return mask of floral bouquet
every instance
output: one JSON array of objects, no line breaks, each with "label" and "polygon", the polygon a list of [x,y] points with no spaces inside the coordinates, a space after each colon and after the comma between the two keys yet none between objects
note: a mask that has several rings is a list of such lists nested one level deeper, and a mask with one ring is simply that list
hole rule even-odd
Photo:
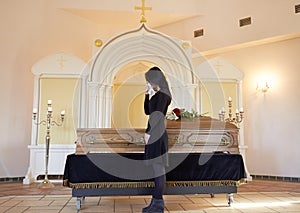
[{"label": "floral bouquet", "polygon": [[186,118],[191,119],[196,118],[202,116],[200,115],[193,109],[192,112],[186,111],[188,110],[178,108],[174,108],[171,112],[167,113],[166,118],[166,119],[171,120],[177,120],[181,118]]}]

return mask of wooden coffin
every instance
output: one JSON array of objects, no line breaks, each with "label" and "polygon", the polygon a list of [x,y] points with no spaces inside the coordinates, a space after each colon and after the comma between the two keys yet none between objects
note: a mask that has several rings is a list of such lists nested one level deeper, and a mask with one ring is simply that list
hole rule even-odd
[{"label": "wooden coffin", "polygon": [[[199,117],[201,118],[189,119],[182,119],[174,121],[166,120],[166,126],[169,139],[169,152],[222,152],[239,153],[238,146],[238,128],[233,124],[228,122],[224,122],[208,117]],[[95,152],[106,152],[121,153],[128,152],[132,153],[144,151],[144,141],[143,137],[145,129],[128,128],[124,129],[106,128],[79,128],[77,131],[76,154],[83,154]]]}]

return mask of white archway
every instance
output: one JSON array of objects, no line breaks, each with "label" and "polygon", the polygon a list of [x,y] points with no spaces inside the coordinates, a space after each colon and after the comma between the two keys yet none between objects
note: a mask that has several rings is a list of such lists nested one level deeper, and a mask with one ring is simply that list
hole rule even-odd
[{"label": "white archway", "polygon": [[[112,84],[114,77],[120,68],[131,62],[140,61],[147,61],[157,65],[164,70],[166,74],[173,92],[173,99],[178,106],[188,109],[195,108],[195,102],[193,99],[193,95],[195,87],[193,72],[193,66],[191,60],[191,47],[186,48],[186,42],[172,38],[159,32],[148,29],[143,23],[138,29],[124,33],[113,38],[105,44],[98,52],[94,58],[89,75],[87,96],[89,101],[87,108],[88,127],[111,127],[112,91]],[[190,101],[184,100],[187,95],[191,95]]]}]

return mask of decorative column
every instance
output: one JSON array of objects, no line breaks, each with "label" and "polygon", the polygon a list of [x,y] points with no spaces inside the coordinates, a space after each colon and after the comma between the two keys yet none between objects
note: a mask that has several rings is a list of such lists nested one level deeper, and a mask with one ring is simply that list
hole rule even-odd
[{"label": "decorative column", "polygon": [[185,84],[187,85],[177,87],[172,86],[171,88],[173,97],[172,97],[175,107],[178,107],[183,108],[190,111],[190,110],[195,109],[196,105],[195,104],[195,92],[196,84]]},{"label": "decorative column", "polygon": [[86,107],[87,99],[87,76],[81,76],[79,80],[79,88],[78,95],[79,93],[78,104],[78,127],[82,128],[87,126],[87,105]]},{"label": "decorative column", "polygon": [[98,102],[99,100],[98,105],[98,126],[99,128],[103,128],[104,127],[105,117],[104,113],[102,112],[104,112],[105,104],[105,85],[101,85],[98,91],[98,98],[99,96]]},{"label": "decorative column", "polygon": [[[38,109],[39,109],[39,99],[40,83],[39,85],[40,79],[40,75],[35,75],[34,78],[34,89],[33,104],[33,108]],[[34,178],[32,175],[32,170],[31,165],[35,165],[34,155],[30,150],[30,158],[29,167],[25,177],[23,180],[23,184],[29,184],[33,182],[34,182]],[[31,146],[37,146],[38,130],[38,126],[36,125],[34,120],[32,120],[31,137]]]},{"label": "decorative column", "polygon": [[108,128],[111,127],[112,108],[112,85],[108,85],[106,86],[105,95],[106,93],[105,98],[105,122],[104,127]]},{"label": "decorative column", "polygon": [[[244,138],[244,123],[242,122],[237,124],[239,128],[239,150],[241,155],[243,156],[245,169],[246,170],[247,178],[248,181],[252,181],[252,177],[251,177],[249,172],[247,168],[246,157],[246,150],[248,147],[249,146],[245,145]],[[238,103],[237,107],[239,108],[243,106],[242,100],[242,81],[237,81],[237,95]]]},{"label": "decorative column", "polygon": [[192,97],[187,99],[191,101],[189,102],[187,102],[185,108],[189,110],[193,110],[192,109],[196,110],[197,105],[196,100],[196,92],[197,84],[190,83],[192,84],[186,84],[186,89],[187,95]]},{"label": "decorative column", "polygon": [[181,93],[178,92],[180,92],[180,88],[175,86],[171,86],[172,100],[172,105],[173,109],[175,107],[181,107],[183,97],[182,97]]},{"label": "decorative column", "polygon": [[87,126],[90,128],[95,128],[96,126],[96,118],[98,117],[97,114],[97,105],[98,101],[97,100],[98,96],[97,89],[98,91],[98,86],[99,84],[94,82],[90,82],[89,85],[89,101],[88,122],[89,125]]},{"label": "decorative column", "polygon": [[[40,79],[40,75],[35,75],[34,80],[34,88],[37,88],[35,89],[34,89],[33,106],[33,108],[39,109],[39,99],[40,83],[39,85]],[[32,123],[32,128],[31,141],[31,145],[37,145],[37,140],[38,132],[37,134],[38,126],[34,124],[36,123],[33,120]]]},{"label": "decorative column", "polygon": [[199,114],[203,113],[200,111],[202,110],[201,107],[201,83],[197,78],[196,82],[195,95],[195,112],[196,110]]}]

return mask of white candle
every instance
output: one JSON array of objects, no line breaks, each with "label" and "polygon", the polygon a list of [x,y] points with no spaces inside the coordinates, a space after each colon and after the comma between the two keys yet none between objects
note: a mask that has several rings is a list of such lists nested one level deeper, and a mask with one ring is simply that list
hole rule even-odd
[{"label": "white candle", "polygon": [[225,108],[223,106],[221,110],[223,114],[224,112],[225,114]]},{"label": "white candle", "polygon": [[238,108],[237,110],[236,108],[236,114],[240,113],[239,112]]},{"label": "white candle", "polygon": [[61,115],[65,115],[65,110],[62,110],[61,113]]},{"label": "white candle", "polygon": [[37,114],[37,108],[33,108],[33,114]]},{"label": "white candle", "polygon": [[240,111],[241,113],[244,112],[242,107],[241,106]]},{"label": "white candle", "polygon": [[52,112],[52,107],[48,107],[48,112]]},{"label": "white candle", "polygon": [[51,105],[52,104],[52,100],[48,100],[48,105]]},{"label": "white candle", "polygon": [[229,95],[228,101],[232,101],[231,95],[230,97]]}]

